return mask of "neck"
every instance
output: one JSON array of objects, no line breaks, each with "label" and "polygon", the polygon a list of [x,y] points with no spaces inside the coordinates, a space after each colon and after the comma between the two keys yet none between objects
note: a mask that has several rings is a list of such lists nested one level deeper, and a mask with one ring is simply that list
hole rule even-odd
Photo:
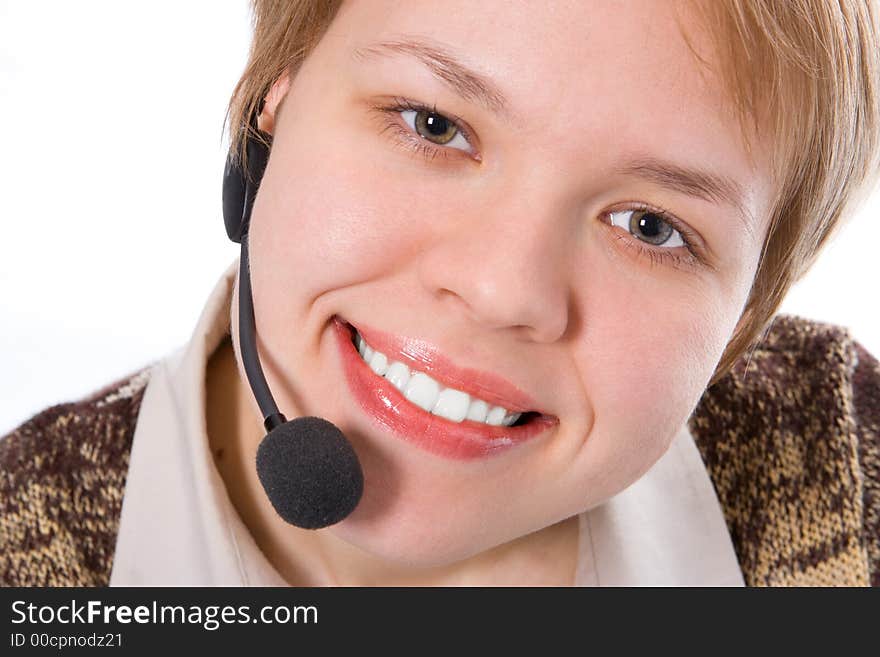
[{"label": "neck", "polygon": [[278,572],[291,586],[376,586],[569,585],[573,583],[578,551],[578,520],[576,516],[455,563],[433,568],[416,568],[382,560],[336,537],[330,528],[319,530],[304,530],[288,524],[277,515],[263,491],[254,466],[257,448],[264,435],[261,418],[257,414],[238,368],[231,341],[226,338],[210,358],[206,371],[206,414],[208,437],[215,463],[233,505],[263,553]]}]

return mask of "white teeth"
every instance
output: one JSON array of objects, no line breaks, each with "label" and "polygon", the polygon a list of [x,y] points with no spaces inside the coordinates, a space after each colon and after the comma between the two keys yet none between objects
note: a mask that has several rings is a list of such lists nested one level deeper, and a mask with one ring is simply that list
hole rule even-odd
[{"label": "white teeth", "polygon": [[470,396],[466,393],[450,388],[446,388],[439,394],[436,402],[431,412],[455,422],[461,422],[465,417],[470,404]]},{"label": "white teeth", "polygon": [[405,388],[410,378],[409,368],[404,364],[398,361],[393,361],[384,375],[386,379],[402,392]]},{"label": "white teeth", "polygon": [[388,359],[382,352],[375,352],[369,362],[371,369],[377,374],[381,376],[385,374],[388,368]]},{"label": "white teeth", "polygon": [[475,398],[460,390],[444,387],[427,374],[415,370],[411,371],[407,365],[398,361],[389,362],[386,355],[371,348],[358,332],[354,340],[359,353],[374,373],[385,378],[400,391],[410,401],[424,410],[454,422],[460,422],[466,419],[495,426],[510,426],[518,420],[521,414],[509,411],[501,406],[491,406],[483,400]]},{"label": "white teeth", "polygon": [[408,400],[427,411],[431,411],[439,395],[440,387],[436,381],[426,374],[421,372],[415,372],[404,390],[404,395]]},{"label": "white teeth", "polygon": [[467,414],[467,419],[479,422],[485,422],[488,411],[488,405],[484,400],[475,399],[471,401]]},{"label": "white teeth", "polygon": [[503,421],[502,419],[502,424],[506,426],[510,426],[514,424],[518,420],[522,413],[509,413],[505,415]]},{"label": "white teeth", "polygon": [[504,418],[507,412],[503,407],[498,406],[494,406],[490,408],[486,418],[486,423],[496,426],[501,425]]}]

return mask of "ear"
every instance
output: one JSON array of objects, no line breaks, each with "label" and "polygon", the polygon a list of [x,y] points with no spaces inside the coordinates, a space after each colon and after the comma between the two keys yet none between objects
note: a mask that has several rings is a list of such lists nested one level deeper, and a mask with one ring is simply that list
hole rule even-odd
[{"label": "ear", "polygon": [[290,82],[287,68],[282,75],[278,78],[267,93],[262,111],[257,120],[258,128],[262,131],[270,134],[274,134],[276,117],[282,102],[288,92]]}]

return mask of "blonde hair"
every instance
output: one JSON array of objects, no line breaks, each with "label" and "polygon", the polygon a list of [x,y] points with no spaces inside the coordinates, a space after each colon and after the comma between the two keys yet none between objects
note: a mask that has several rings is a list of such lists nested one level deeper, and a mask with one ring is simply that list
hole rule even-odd
[{"label": "blonde hair", "polygon": [[[768,150],[777,194],[754,283],[742,312],[743,319],[718,363],[712,382],[718,379],[761,337],[792,284],[809,268],[829,238],[867,196],[880,175],[880,13],[877,0],[705,0],[694,5],[717,50],[721,76],[730,92],[747,147],[752,149],[747,135],[761,134],[770,141]],[[228,113],[231,151],[244,160],[243,146],[249,117],[256,111],[273,83],[287,68],[292,76],[327,30],[343,0],[252,0],[254,34],[247,65],[230,98]]]}]

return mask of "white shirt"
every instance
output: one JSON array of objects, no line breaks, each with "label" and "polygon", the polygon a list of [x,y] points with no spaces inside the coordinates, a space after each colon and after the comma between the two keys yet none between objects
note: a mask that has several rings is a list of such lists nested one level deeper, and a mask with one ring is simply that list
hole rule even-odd
[{"label": "white shirt", "polygon": [[[232,291],[238,264],[237,259],[225,272],[210,295],[189,343],[152,367],[135,428],[110,585],[121,586],[287,586],[286,582],[261,552],[231,502],[211,456],[206,428],[205,373],[208,360],[228,332]],[[579,543],[575,586],[703,585],[716,586],[744,586],[743,579],[714,488],[687,427],[683,427],[667,452],[644,476],[610,500],[579,515]]]}]

